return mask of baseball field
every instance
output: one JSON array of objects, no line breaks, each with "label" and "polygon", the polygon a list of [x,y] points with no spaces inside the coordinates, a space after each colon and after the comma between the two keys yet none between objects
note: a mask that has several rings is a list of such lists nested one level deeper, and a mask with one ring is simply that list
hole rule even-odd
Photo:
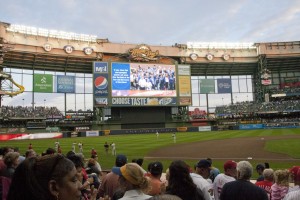
[{"label": "baseball field", "polygon": [[[185,161],[192,167],[199,159],[210,157],[213,161],[213,165],[222,170],[222,165],[226,160],[231,159],[236,161],[247,160],[251,162],[254,166],[259,163],[263,163],[268,162],[273,169],[280,169],[289,168],[295,165],[300,165],[300,129],[262,129],[258,130],[240,130],[222,131],[200,132],[180,132],[176,133],[176,142],[172,136],[172,133],[160,133],[158,137],[155,133],[148,134],[115,135],[108,136],[90,137],[64,138],[58,139],[64,154],[71,150],[72,143],[83,143],[84,157],[89,158],[92,147],[97,151],[102,169],[110,169],[114,164],[115,158],[112,154],[110,149],[107,155],[103,147],[106,141],[109,145],[113,142],[116,144],[117,154],[123,154],[127,156],[129,163],[132,159],[143,158],[144,160],[143,166],[146,170],[148,163],[156,160],[161,161],[166,169],[172,160],[181,159]],[[54,148],[57,139],[42,139],[40,140],[18,140],[2,142],[1,147],[6,146],[19,147],[20,153],[24,154],[31,142],[34,150],[39,154],[43,152],[49,147]],[[76,152],[78,150],[76,145]]]}]

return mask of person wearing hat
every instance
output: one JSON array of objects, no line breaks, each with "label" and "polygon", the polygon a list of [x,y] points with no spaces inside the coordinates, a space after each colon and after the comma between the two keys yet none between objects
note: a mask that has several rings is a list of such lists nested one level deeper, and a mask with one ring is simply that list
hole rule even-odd
[{"label": "person wearing hat", "polygon": [[161,162],[157,161],[150,164],[149,168],[149,172],[148,176],[150,179],[151,190],[146,193],[153,196],[154,195],[156,195],[161,194],[165,189],[165,185],[160,179],[162,174],[163,168],[163,166]]},{"label": "person wearing hat", "polygon": [[[99,189],[98,190],[98,196],[101,197],[105,197],[106,194],[109,198],[112,198],[115,192],[119,187],[119,175],[116,174],[112,172],[110,172],[103,177],[102,182]],[[127,162],[127,157],[124,155],[120,154],[116,156],[115,165],[117,167],[121,167],[125,165]]]},{"label": "person wearing hat", "polygon": [[236,179],[237,173],[236,166],[237,168],[237,164],[236,162],[232,160],[229,160],[224,163],[224,173],[217,175],[213,183],[214,196],[215,200],[219,200],[222,189],[225,183],[226,183],[237,180]]},{"label": "person wearing hat", "polygon": [[195,167],[196,169],[195,173],[190,173],[190,175],[193,181],[202,192],[204,196],[205,200],[211,200],[212,198],[210,192],[212,190],[212,186],[211,183],[207,180],[209,177],[210,176],[211,164],[208,160],[204,159],[203,159],[199,161]]},{"label": "person wearing hat", "polygon": [[136,163],[128,163],[121,167],[114,167],[112,168],[112,172],[120,176],[119,180],[120,186],[120,187],[124,189],[125,192],[123,197],[119,200],[137,199],[141,200],[148,199],[153,196],[145,194],[150,188],[149,180],[144,176],[144,173],[141,167]]},{"label": "person wearing hat", "polygon": [[284,200],[299,200],[300,198],[300,166],[294,166],[289,170],[294,181],[294,187],[291,187],[288,192],[284,198]]},{"label": "person wearing hat", "polygon": [[263,172],[265,168],[266,167],[262,164],[257,164],[256,169],[257,172],[259,176],[256,181],[263,181],[264,179]]},{"label": "person wearing hat", "polygon": [[213,162],[211,158],[207,158],[207,159],[211,164],[211,169],[209,178],[213,183],[215,178],[215,177],[220,174],[220,170],[217,168],[213,166]]}]

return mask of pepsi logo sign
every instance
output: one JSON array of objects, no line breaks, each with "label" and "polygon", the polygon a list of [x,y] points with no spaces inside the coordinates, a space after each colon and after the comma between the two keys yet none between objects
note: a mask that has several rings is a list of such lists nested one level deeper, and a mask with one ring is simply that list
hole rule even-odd
[{"label": "pepsi logo sign", "polygon": [[106,89],[108,85],[108,81],[107,81],[106,77],[102,76],[97,77],[94,81],[94,84],[97,89],[101,90]]}]

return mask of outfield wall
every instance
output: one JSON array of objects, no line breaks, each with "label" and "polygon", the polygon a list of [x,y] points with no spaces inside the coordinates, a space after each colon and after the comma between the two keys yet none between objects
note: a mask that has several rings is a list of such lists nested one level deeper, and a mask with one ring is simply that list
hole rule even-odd
[{"label": "outfield wall", "polygon": [[87,137],[93,137],[113,135],[132,134],[148,134],[152,133],[155,134],[156,132],[161,133],[185,132],[207,132],[211,131],[234,130],[244,130],[267,129],[272,129],[295,128],[300,128],[300,126],[267,126],[263,124],[241,124],[243,125],[228,127],[224,128],[224,126],[219,127],[217,126],[210,126],[188,127],[166,128],[139,129],[115,130],[96,130],[74,131],[53,132],[35,133],[4,133],[0,134],[0,141],[14,140],[33,139],[59,138],[66,138]]}]

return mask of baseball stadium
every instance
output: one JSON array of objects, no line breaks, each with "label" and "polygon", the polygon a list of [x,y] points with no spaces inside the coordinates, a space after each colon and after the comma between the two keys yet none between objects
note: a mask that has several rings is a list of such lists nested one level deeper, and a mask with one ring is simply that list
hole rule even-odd
[{"label": "baseball stadium", "polygon": [[103,146],[105,142],[109,144],[115,143],[117,152],[127,155],[128,159],[143,158],[146,167],[152,160],[161,160],[166,167],[174,159],[183,159],[192,166],[201,158],[212,158],[214,165],[220,168],[226,159],[248,160],[254,165],[267,162],[274,169],[299,165],[300,155],[300,41],[257,43],[213,43],[191,42],[169,46],[142,44],[114,43],[108,39],[95,36],[12,24],[0,21],[0,134],[1,146],[19,147],[21,153],[25,152],[30,144],[40,154],[59,140],[63,153],[70,151],[72,144],[83,144],[83,154],[88,157],[92,148],[98,152],[102,168],[107,169],[113,166],[115,157],[110,154],[106,155]]}]

